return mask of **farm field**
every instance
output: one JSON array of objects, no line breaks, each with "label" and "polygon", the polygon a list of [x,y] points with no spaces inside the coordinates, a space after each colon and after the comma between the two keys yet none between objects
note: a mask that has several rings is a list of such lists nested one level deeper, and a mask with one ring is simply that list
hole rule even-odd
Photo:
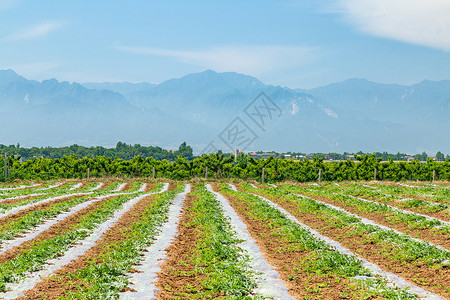
[{"label": "farm field", "polygon": [[445,182],[435,184],[374,181],[369,182],[309,183],[280,182],[275,185],[238,180],[228,181],[207,180],[175,181],[170,180],[97,178],[93,180],[63,180],[34,183],[30,182],[0,184],[0,299],[328,299],[450,299],[450,186]]}]

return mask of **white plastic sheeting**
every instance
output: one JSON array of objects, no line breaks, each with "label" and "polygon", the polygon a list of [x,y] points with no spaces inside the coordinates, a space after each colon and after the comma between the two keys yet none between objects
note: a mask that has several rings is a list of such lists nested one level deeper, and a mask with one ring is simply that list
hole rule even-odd
[{"label": "white plastic sheeting", "polygon": [[161,231],[155,238],[154,242],[148,247],[142,260],[138,266],[135,266],[135,269],[144,273],[131,273],[127,274],[133,285],[131,286],[136,292],[127,291],[129,292],[120,293],[120,298],[125,299],[156,299],[156,294],[158,290],[155,285],[158,279],[157,274],[161,271],[160,267],[167,258],[167,254],[166,249],[171,245],[177,234],[178,223],[186,194],[190,192],[190,185],[187,184],[184,191],[176,196],[173,200],[168,213],[168,221],[162,225]]},{"label": "white plastic sheeting", "polygon": [[417,188],[421,186],[408,185],[408,184],[401,183],[397,183],[398,185],[411,188]]},{"label": "white plastic sheeting", "polygon": [[[386,196],[393,196],[392,194],[388,194],[381,191],[380,188],[376,187],[370,187],[372,188],[376,188],[378,192]],[[428,200],[421,200],[431,205],[439,205],[440,203],[433,202]],[[426,194],[422,194],[421,196],[426,197],[437,197],[434,195]],[[415,199],[404,197],[406,198],[399,199],[402,201],[414,200]],[[364,200],[366,200],[365,198]]]},{"label": "white plastic sheeting", "polygon": [[[33,288],[39,281],[53,273],[85,253],[88,249],[92,248],[105,232],[107,232],[124,214],[132,208],[132,206],[148,195],[156,193],[147,193],[132,199],[123,205],[122,209],[116,211],[112,217],[97,227],[88,237],[72,247],[62,256],[48,261],[46,265],[44,265],[42,270],[30,274],[23,280],[17,283],[7,284],[7,288],[11,290],[0,295],[0,296],[6,299],[10,299],[23,296],[25,291]],[[166,191],[168,188],[169,184],[165,183],[163,189],[159,193]],[[105,198],[109,196],[101,196]]]},{"label": "white plastic sheeting", "polygon": [[63,185],[65,183],[61,182],[58,182],[60,183],[56,183],[52,185],[42,188],[39,189],[39,191],[47,190],[59,187]]},{"label": "white plastic sheeting", "polygon": [[362,186],[369,188],[376,189],[376,187],[363,184],[359,184]]},{"label": "white plastic sheeting", "polygon": [[[258,286],[255,290],[256,293],[265,297],[282,300],[287,299],[295,299],[288,292],[288,290],[284,284],[283,280],[279,279],[279,273],[275,271],[275,268],[267,262],[255,241],[248,232],[246,224],[241,219],[229,203],[221,194],[214,192],[208,183],[207,189],[216,195],[222,206],[224,215],[228,216],[233,229],[237,234],[238,238],[245,241],[238,245],[241,248],[245,250],[251,259],[251,268],[258,274],[256,277],[256,282]],[[235,186],[230,185],[234,190]]]},{"label": "white plastic sheeting", "polygon": [[74,190],[79,189],[82,185],[82,183],[80,182],[78,183],[69,189],[70,190]]},{"label": "white plastic sheeting", "polygon": [[[374,221],[361,217],[360,216],[347,211],[346,210],[336,206],[324,202],[319,200],[313,199],[309,197],[299,194],[291,193],[299,197],[310,199],[316,202],[324,205],[331,208],[342,212],[346,214],[347,215],[352,216],[360,220],[363,224],[375,226],[387,231],[392,231],[398,234],[409,238],[412,240],[417,241],[415,242],[425,243],[424,241],[410,236],[403,233],[392,228],[379,224]],[[449,250],[445,249],[442,247],[429,242],[425,242],[441,250],[448,252]]]},{"label": "white plastic sheeting", "polygon": [[[450,222],[445,221],[432,217],[418,213],[413,212],[395,207],[390,205],[384,204],[382,204],[394,210],[395,211],[399,211],[404,213],[409,214],[420,216],[425,218],[428,220],[437,221],[448,226],[450,226]],[[349,195],[348,196],[365,202],[379,204],[379,203],[374,201]]]},{"label": "white plastic sheeting", "polygon": [[114,192],[119,192],[125,187],[126,183],[121,183],[123,184],[120,184],[117,188],[112,191]]},{"label": "white plastic sheeting", "polygon": [[[408,288],[410,293],[414,294],[423,299],[434,300],[445,300],[445,299],[435,294],[425,290],[419,287],[392,273],[383,270],[377,265],[370,262],[365,259],[358,256],[349,250],[343,247],[340,243],[322,235],[318,232],[306,225],[300,222],[292,215],[287,211],[275,203],[261,196],[253,194],[253,195],[257,196],[263,200],[271,206],[277,209],[281,212],[290,220],[302,227],[310,231],[313,236],[318,239],[323,241],[334,248],[340,253],[351,256],[354,256],[361,261],[362,266],[366,268],[375,274],[384,277],[386,281],[401,289]],[[357,278],[360,279],[365,279],[363,278]]]},{"label": "white plastic sheeting", "polygon": [[24,198],[31,197],[35,197],[49,194],[47,193],[34,193],[36,194],[22,195],[17,196],[1,199],[0,198],[0,203],[7,200],[19,199]]},{"label": "white plastic sheeting", "polygon": [[[49,202],[51,201],[73,196],[82,195],[88,195],[92,193],[74,193],[72,194],[67,194],[59,196],[48,198],[37,202],[31,203],[29,203],[25,205],[14,207],[7,211],[3,213],[0,213],[0,218],[19,212],[19,211],[27,209],[31,207],[36,206],[40,204]],[[38,194],[34,196],[38,196],[42,194]]]},{"label": "white plastic sheeting", "polygon": [[122,194],[109,194],[107,195],[99,196],[95,198],[79,204],[73,207],[66,212],[63,212],[39,225],[30,230],[29,232],[22,234],[20,238],[9,240],[4,240],[0,245],[0,255],[4,254],[7,251],[25,242],[35,238],[38,235],[64,219],[87,207],[93,203],[112,196],[118,196]]},{"label": "white plastic sheeting", "polygon": [[33,239],[43,232],[47,230],[52,226],[62,221],[68,217],[83,209],[87,207],[93,203],[99,201],[105,197],[100,197],[98,198],[89,200],[85,202],[79,204],[75,206],[68,211],[67,212],[63,212],[53,218],[48,220],[41,224],[35,227],[28,232],[21,234],[21,237],[15,239],[9,240],[4,240],[0,245],[0,255],[4,254],[9,250],[25,242]]},{"label": "white plastic sheeting", "polygon": [[96,186],[89,190],[92,191],[99,190],[104,184],[105,183],[101,182],[96,185],[98,186]]},{"label": "white plastic sheeting", "polygon": [[[432,206],[436,205],[440,205],[441,203],[431,201],[427,200],[420,200],[424,202],[425,202],[429,205]],[[403,201],[415,200],[417,199],[409,198],[403,198],[398,200]],[[423,195],[421,196],[428,197],[437,197],[434,195]],[[392,195],[384,193],[382,193],[386,196],[392,196]]]},{"label": "white plastic sheeting", "polygon": [[147,186],[147,183],[145,183],[141,184],[141,185],[137,192],[144,192]]},{"label": "white plastic sheeting", "polygon": [[0,188],[0,191],[6,191],[17,190],[21,189],[37,187],[38,186],[42,184],[34,184],[32,185],[24,185],[16,187],[6,188]]}]

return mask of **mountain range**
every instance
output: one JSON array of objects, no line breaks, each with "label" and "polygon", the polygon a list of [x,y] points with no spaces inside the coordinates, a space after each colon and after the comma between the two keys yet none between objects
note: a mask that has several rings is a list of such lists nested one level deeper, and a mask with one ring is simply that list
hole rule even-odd
[{"label": "mountain range", "polygon": [[268,150],[302,152],[368,152],[383,151],[413,153],[425,151],[433,154],[439,151],[450,153],[450,81],[424,81],[415,85],[380,84],[361,79],[352,79],[309,90],[268,85],[251,76],[231,72],[219,73],[209,70],[156,84],[146,83],[76,83],[60,82],[55,79],[45,80],[41,82],[27,79],[10,70],[2,70],[0,74],[0,119],[4,127],[0,132],[0,144],[20,144],[27,147],[36,146],[63,146],[72,144],[114,146],[117,141],[175,148],[185,140],[198,153],[219,150],[230,153],[235,147],[245,151]]}]

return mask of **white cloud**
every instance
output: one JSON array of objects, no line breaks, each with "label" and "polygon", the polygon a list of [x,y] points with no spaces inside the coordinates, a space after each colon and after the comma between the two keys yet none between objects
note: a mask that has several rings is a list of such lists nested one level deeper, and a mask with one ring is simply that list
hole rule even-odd
[{"label": "white cloud", "polygon": [[115,46],[116,49],[127,52],[137,54],[159,56],[172,57],[184,63],[212,69],[221,72],[231,71],[254,75],[260,75],[289,68],[295,68],[305,64],[313,58],[313,54],[317,49],[295,46],[251,46],[229,47],[219,47],[203,50],[173,50],[149,47],[141,47]]},{"label": "white cloud", "polygon": [[49,33],[58,29],[62,27],[64,23],[60,22],[48,21],[50,22],[45,22],[32,26],[13,35],[8,38],[10,40],[26,40],[40,38],[44,37],[49,34]]},{"label": "white cloud", "polygon": [[450,51],[450,0],[337,0],[339,12],[344,13],[347,19],[350,23],[354,24],[362,31],[373,35],[445,50]]}]

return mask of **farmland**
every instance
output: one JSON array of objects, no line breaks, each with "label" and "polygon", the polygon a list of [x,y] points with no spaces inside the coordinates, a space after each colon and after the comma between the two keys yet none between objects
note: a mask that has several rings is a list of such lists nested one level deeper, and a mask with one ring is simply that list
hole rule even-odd
[{"label": "farmland", "polygon": [[207,180],[198,178],[182,181],[159,178],[99,178],[91,179],[60,179],[56,181],[12,181],[0,185],[0,299],[213,299],[218,298],[241,299],[450,299],[450,185],[444,181],[432,183],[420,182],[400,183],[385,181],[303,183],[288,181],[264,184],[252,180],[224,179]]}]

